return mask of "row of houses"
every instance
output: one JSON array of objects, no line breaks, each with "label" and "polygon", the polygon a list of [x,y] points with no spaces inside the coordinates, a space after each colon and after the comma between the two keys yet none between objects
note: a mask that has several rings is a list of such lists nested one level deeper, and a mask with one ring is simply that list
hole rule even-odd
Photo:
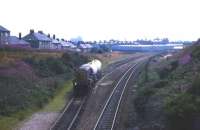
[{"label": "row of houses", "polygon": [[61,49],[72,48],[76,48],[76,46],[72,43],[69,41],[67,41],[63,39],[59,40],[61,39],[56,39],[55,35],[52,36],[54,37],[50,37],[50,34],[47,35],[42,32],[43,31],[34,32],[34,30],[30,30],[30,33],[23,37],[24,40],[30,43],[30,44],[32,48],[45,49]]},{"label": "row of houses", "polygon": [[29,47],[33,48],[42,49],[55,49],[59,50],[66,49],[73,49],[77,51],[89,51],[92,47],[92,45],[84,43],[80,44],[76,44],[71,41],[69,41],[62,39],[58,39],[54,34],[51,38],[50,34],[44,34],[43,31],[41,31],[35,32],[34,30],[30,30],[29,34],[28,34],[23,37],[21,33],[20,32],[18,37],[14,36],[10,36],[10,31],[2,26],[0,24],[0,45],[7,44],[5,45],[18,46]]}]

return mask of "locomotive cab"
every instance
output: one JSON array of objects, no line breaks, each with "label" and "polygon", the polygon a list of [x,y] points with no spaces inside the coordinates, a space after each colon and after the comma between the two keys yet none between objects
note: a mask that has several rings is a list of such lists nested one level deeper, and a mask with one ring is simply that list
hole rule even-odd
[{"label": "locomotive cab", "polygon": [[[74,96],[77,97],[81,97],[87,95],[94,86],[96,82],[100,77],[101,73],[100,74],[101,62],[96,60],[95,62],[93,61],[83,65],[79,67],[80,68],[76,71],[75,78],[73,81],[74,91]],[[96,66],[97,65],[99,66]]]},{"label": "locomotive cab", "polygon": [[84,96],[88,93],[90,89],[93,85],[94,81],[92,75],[92,73],[90,71],[80,70],[76,73],[76,77],[75,75],[76,78],[73,80],[74,92],[75,97],[80,97]]}]

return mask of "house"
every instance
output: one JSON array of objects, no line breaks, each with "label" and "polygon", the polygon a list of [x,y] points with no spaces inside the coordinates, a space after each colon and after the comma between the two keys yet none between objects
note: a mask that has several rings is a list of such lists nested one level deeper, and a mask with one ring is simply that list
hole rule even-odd
[{"label": "house", "polygon": [[85,44],[80,44],[79,46],[79,50],[80,48],[82,52],[90,52],[92,48],[92,45],[87,43],[83,43]]},{"label": "house", "polygon": [[[61,49],[62,47],[62,45],[60,41],[58,40],[60,39],[56,39],[55,35],[53,35],[52,42],[52,49]],[[50,37],[50,35],[47,36]]]},{"label": "house", "polygon": [[4,27],[0,25],[0,45],[4,44],[8,44],[8,38],[10,35],[10,31],[5,28]]},{"label": "house", "polygon": [[22,33],[19,33],[19,37],[13,36],[9,36],[8,40],[8,44],[12,46],[20,47],[24,47],[29,48],[30,47],[30,43],[22,39],[21,34]]},{"label": "house", "polygon": [[41,31],[36,32],[38,33],[34,32],[34,30],[30,30],[30,33],[23,38],[24,40],[30,43],[32,48],[45,49],[51,49],[52,45],[52,40]]},{"label": "house", "polygon": [[78,47],[71,42],[72,41],[67,41],[67,42],[71,49],[76,49]]},{"label": "house", "polygon": [[61,41],[62,49],[66,49],[70,48],[70,46],[67,41],[66,41],[63,39],[61,39]]}]

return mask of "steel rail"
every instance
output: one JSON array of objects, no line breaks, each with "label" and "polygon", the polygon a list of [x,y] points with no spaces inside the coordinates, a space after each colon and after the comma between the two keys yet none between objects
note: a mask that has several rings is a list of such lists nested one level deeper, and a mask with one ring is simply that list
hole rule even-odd
[{"label": "steel rail", "polygon": [[56,120],[50,128],[50,130],[54,130],[53,129],[55,126],[59,121],[67,110],[74,100],[74,98],[72,98],[65,108]]},{"label": "steel rail", "polygon": [[72,121],[68,127],[67,130],[71,130],[71,129],[77,118],[80,112],[82,107],[83,107],[84,101],[85,103],[86,98],[84,98],[81,104],[81,105],[78,110]]},{"label": "steel rail", "polygon": [[[121,102],[122,98],[124,94],[124,92],[130,79],[133,75],[134,71],[135,73],[136,67],[131,73],[128,78],[126,82],[121,95],[118,103],[117,108],[115,112],[114,118],[112,124],[111,130],[115,129],[114,128],[115,123],[117,116],[118,112]],[[140,64],[142,64],[141,62]],[[136,65],[137,65],[137,64],[136,63]]]},{"label": "steel rail", "polygon": [[108,99],[106,102],[106,104],[105,104],[103,109],[95,125],[94,130],[96,130],[99,123],[105,111],[105,110],[109,103],[114,93],[121,82],[130,70],[134,68],[137,64],[134,64],[134,66],[129,68],[120,79],[116,85],[115,86]]}]

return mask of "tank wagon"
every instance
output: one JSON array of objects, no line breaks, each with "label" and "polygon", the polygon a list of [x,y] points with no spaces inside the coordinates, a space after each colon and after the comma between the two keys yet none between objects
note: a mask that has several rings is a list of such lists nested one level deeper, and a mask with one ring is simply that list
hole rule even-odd
[{"label": "tank wagon", "polygon": [[101,75],[101,71],[102,65],[101,61],[100,61],[96,59],[95,59],[90,62],[82,65],[78,68],[75,74],[75,78],[73,82],[74,90],[74,96],[77,97],[81,97],[87,95],[89,91],[93,88],[98,79],[100,79]]}]

